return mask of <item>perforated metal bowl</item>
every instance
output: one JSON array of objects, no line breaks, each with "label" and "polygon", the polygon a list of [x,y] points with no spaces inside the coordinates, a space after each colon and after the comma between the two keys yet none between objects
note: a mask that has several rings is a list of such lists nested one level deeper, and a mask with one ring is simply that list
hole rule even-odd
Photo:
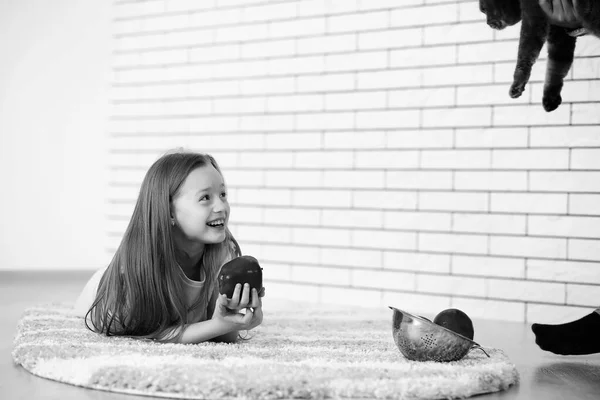
[{"label": "perforated metal bowl", "polygon": [[414,315],[390,306],[393,311],[392,333],[396,345],[400,351],[407,359],[417,361],[428,361],[447,362],[460,360],[473,349],[480,349],[489,357],[479,344],[461,335],[442,326],[436,324],[422,317]]}]

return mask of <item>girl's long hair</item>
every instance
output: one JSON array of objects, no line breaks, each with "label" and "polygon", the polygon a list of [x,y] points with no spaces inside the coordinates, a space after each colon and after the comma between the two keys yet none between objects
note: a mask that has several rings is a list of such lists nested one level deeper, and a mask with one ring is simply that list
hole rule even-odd
[{"label": "girl's long hair", "polygon": [[[200,298],[191,308],[187,307],[178,264],[176,260],[170,213],[171,203],[190,172],[199,167],[211,165],[221,174],[216,160],[211,155],[185,152],[165,154],[151,166],[143,181],[133,214],[119,246],[99,284],[95,300],[86,315],[85,321],[89,329],[109,336],[116,335],[172,341],[179,338],[187,321],[188,311],[195,306],[208,303],[220,268],[227,258],[241,255],[239,246],[230,231],[226,228],[226,239],[221,243],[205,245],[201,263],[205,273],[205,282]],[[92,326],[88,326],[88,316]]]}]

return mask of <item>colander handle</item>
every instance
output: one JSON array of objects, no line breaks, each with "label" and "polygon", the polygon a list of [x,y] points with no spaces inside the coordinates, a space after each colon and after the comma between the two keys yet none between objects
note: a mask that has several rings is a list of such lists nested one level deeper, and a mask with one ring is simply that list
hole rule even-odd
[{"label": "colander handle", "polygon": [[469,352],[474,349],[478,349],[484,352],[488,358],[490,358],[489,354],[478,344],[476,343],[475,342],[469,350]]}]

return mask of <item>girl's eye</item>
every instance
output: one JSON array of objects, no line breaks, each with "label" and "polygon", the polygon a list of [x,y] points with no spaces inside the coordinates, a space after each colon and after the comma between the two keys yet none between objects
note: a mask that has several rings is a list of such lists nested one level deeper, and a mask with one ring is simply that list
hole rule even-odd
[{"label": "girl's eye", "polygon": [[208,200],[210,199],[209,195],[206,195],[202,196],[199,200],[199,201]]},{"label": "girl's eye", "polygon": [[221,195],[222,198],[227,198],[227,193],[226,192],[222,192]]}]

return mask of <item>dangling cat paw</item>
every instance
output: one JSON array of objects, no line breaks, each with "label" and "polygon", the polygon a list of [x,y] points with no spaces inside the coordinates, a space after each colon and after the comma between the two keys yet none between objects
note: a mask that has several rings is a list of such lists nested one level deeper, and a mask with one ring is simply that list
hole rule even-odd
[{"label": "dangling cat paw", "polygon": [[554,95],[550,94],[544,94],[542,102],[543,104],[543,108],[548,112],[555,111],[562,102],[562,98],[559,93]]},{"label": "dangling cat paw", "polygon": [[513,83],[510,88],[509,92],[509,96],[512,98],[517,98],[521,96],[525,88],[525,84],[523,83],[524,84]]}]

